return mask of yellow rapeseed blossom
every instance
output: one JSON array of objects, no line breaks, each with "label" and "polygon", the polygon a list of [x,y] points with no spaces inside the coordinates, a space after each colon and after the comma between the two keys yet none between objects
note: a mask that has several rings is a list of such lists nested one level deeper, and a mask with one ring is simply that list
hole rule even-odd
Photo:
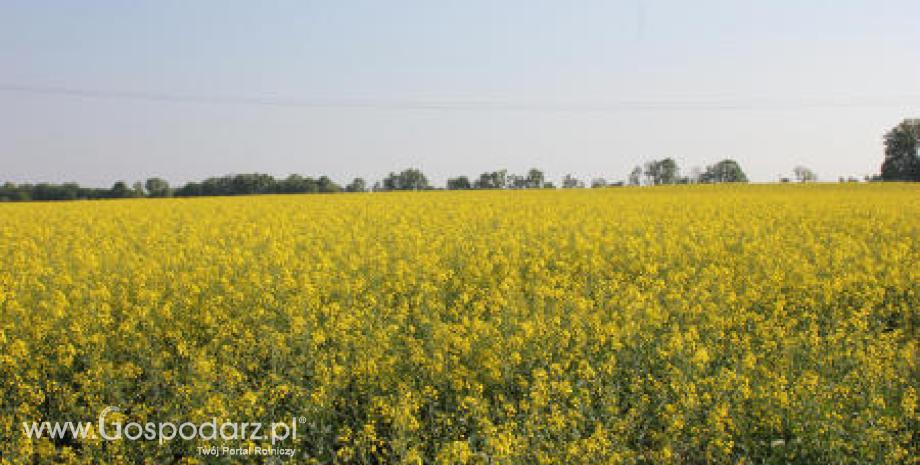
[{"label": "yellow rapeseed blossom", "polygon": [[[298,419],[297,436],[283,445],[299,450],[290,463],[598,464],[773,463],[831,464],[918,463],[918,318],[920,298],[920,187],[904,184],[864,185],[735,185],[566,190],[393,193],[1,204],[0,218],[0,463],[228,463],[249,459],[202,456],[197,448],[225,444],[222,440],[108,441],[98,437],[61,440],[26,437],[22,422],[93,422],[107,405],[120,407],[107,421],[271,422]],[[265,440],[228,440],[233,447],[262,446]]]}]

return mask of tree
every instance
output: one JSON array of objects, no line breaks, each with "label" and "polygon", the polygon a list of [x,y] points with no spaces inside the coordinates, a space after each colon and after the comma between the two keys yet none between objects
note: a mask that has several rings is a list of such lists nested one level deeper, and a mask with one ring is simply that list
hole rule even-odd
[{"label": "tree", "polygon": [[498,170],[500,171],[482,173],[479,178],[474,184],[474,188],[479,189],[501,189],[505,187],[507,182],[507,170]]},{"label": "tree", "polygon": [[201,183],[190,182],[179,188],[175,191],[175,195],[179,197],[191,197],[204,195]]},{"label": "tree", "polygon": [[382,180],[382,190],[387,191],[391,191],[398,190],[398,175],[394,172],[390,172],[388,176]]},{"label": "tree", "polygon": [[533,168],[528,171],[525,184],[527,188],[533,188],[538,189],[544,187],[545,180],[544,173],[538,169]]},{"label": "tree", "polygon": [[63,195],[62,200],[75,200],[81,197],[81,190],[79,185],[75,183],[65,183],[62,185]]},{"label": "tree", "polygon": [[593,178],[591,182],[591,187],[594,188],[603,188],[607,186],[607,182],[606,179],[602,178]]},{"label": "tree", "polygon": [[461,176],[457,177],[448,179],[447,184],[447,190],[467,190],[472,188],[472,184],[467,176]]},{"label": "tree", "polygon": [[114,183],[112,188],[109,191],[109,196],[112,198],[127,198],[132,197],[132,192],[131,190],[124,181],[119,181]]},{"label": "tree", "polygon": [[705,171],[699,175],[699,182],[704,183],[748,182],[748,180],[744,172],[736,161],[730,159],[726,159],[707,167]]},{"label": "tree", "polygon": [[424,190],[431,189],[427,178],[419,169],[407,169],[397,174],[391,172],[383,181],[383,190]]},{"label": "tree", "polygon": [[514,174],[509,174],[506,178],[506,187],[510,189],[523,189],[527,187],[526,177]]},{"label": "tree", "polygon": [[214,177],[206,179],[200,183],[200,191],[202,196],[225,196],[234,194],[231,184],[232,178],[231,176],[224,176],[222,177]]},{"label": "tree", "polygon": [[583,188],[584,184],[579,180],[570,174],[568,174],[563,178],[562,187],[565,188]]},{"label": "tree", "polygon": [[255,173],[253,174],[238,174],[233,176],[229,181],[230,195],[264,194],[276,191],[277,184],[272,176],[265,174]]},{"label": "tree", "polygon": [[920,181],[920,119],[906,119],[887,133],[884,137],[885,153],[885,159],[881,166],[881,179],[887,181]]},{"label": "tree", "polygon": [[666,158],[659,161],[654,160],[646,163],[644,172],[649,184],[655,185],[672,184],[677,183],[679,176],[679,170],[675,161],[670,158]]},{"label": "tree", "polygon": [[348,192],[366,192],[367,190],[366,181],[362,178],[355,178],[351,183],[346,186],[345,190]]},{"label": "tree", "polygon": [[169,183],[163,179],[154,177],[146,180],[145,184],[145,188],[148,196],[153,197],[166,197],[170,195],[170,190]]},{"label": "tree", "polygon": [[675,184],[679,177],[679,169],[675,161],[669,157],[659,162],[659,176],[660,184]]},{"label": "tree", "polygon": [[316,192],[318,189],[314,180],[310,178],[304,178],[303,176],[296,174],[292,174],[278,183],[278,190],[282,193],[299,193]]},{"label": "tree", "polygon": [[326,193],[339,192],[343,189],[334,182],[327,176],[320,176],[320,178],[316,181],[318,189],[318,192]]},{"label": "tree", "polygon": [[817,175],[813,171],[806,167],[802,166],[796,166],[793,171],[795,177],[798,182],[811,182],[817,180]]}]

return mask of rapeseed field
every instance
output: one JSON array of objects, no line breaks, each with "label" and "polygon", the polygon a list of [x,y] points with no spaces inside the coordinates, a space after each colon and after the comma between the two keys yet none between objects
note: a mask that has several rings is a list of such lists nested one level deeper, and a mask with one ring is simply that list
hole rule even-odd
[{"label": "rapeseed field", "polygon": [[[920,187],[906,184],[834,185],[740,185],[552,190],[391,193],[0,204],[0,462],[5,463],[255,463],[428,464],[823,464],[918,463],[918,370],[920,293]],[[251,438],[170,440],[28,437],[23,422],[95,422],[108,405],[120,408],[107,422],[296,422],[297,434],[284,440],[295,457],[208,456],[200,449],[227,443],[240,448],[271,445]]]}]

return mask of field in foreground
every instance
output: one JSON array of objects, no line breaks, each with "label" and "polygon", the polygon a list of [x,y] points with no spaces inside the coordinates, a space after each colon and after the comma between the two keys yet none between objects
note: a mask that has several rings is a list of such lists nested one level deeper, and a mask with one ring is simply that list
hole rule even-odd
[{"label": "field in foreground", "polygon": [[107,420],[129,422],[272,422],[304,417],[296,436],[279,445],[299,449],[293,462],[340,463],[733,463],[917,463],[920,293],[920,187],[898,185],[706,186],[548,191],[329,195],[111,201],[0,205],[0,456],[3,463],[141,463],[250,461],[199,455],[198,446],[224,445],[223,440],[29,439],[22,422],[94,422],[107,405],[122,409]]}]

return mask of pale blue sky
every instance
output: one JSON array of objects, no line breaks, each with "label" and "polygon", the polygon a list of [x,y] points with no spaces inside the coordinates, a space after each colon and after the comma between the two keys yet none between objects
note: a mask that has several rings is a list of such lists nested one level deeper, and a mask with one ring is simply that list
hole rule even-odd
[{"label": "pale blue sky", "polygon": [[[920,116],[920,2],[915,0],[753,1],[734,0],[516,1],[75,1],[7,0],[0,2],[0,148],[0,181],[76,181],[93,186],[160,176],[176,183],[207,176],[239,172],[326,174],[343,183],[355,175],[377,180],[391,170],[419,166],[437,183],[454,174],[474,175],[503,167],[519,173],[535,165],[556,180],[565,174],[623,180],[632,166],[653,158],[674,157],[685,171],[724,158],[737,158],[753,180],[771,181],[802,163],[826,179],[877,172],[882,157],[881,134],[905,117]],[[20,87],[89,91],[90,97],[9,90]]]}]

